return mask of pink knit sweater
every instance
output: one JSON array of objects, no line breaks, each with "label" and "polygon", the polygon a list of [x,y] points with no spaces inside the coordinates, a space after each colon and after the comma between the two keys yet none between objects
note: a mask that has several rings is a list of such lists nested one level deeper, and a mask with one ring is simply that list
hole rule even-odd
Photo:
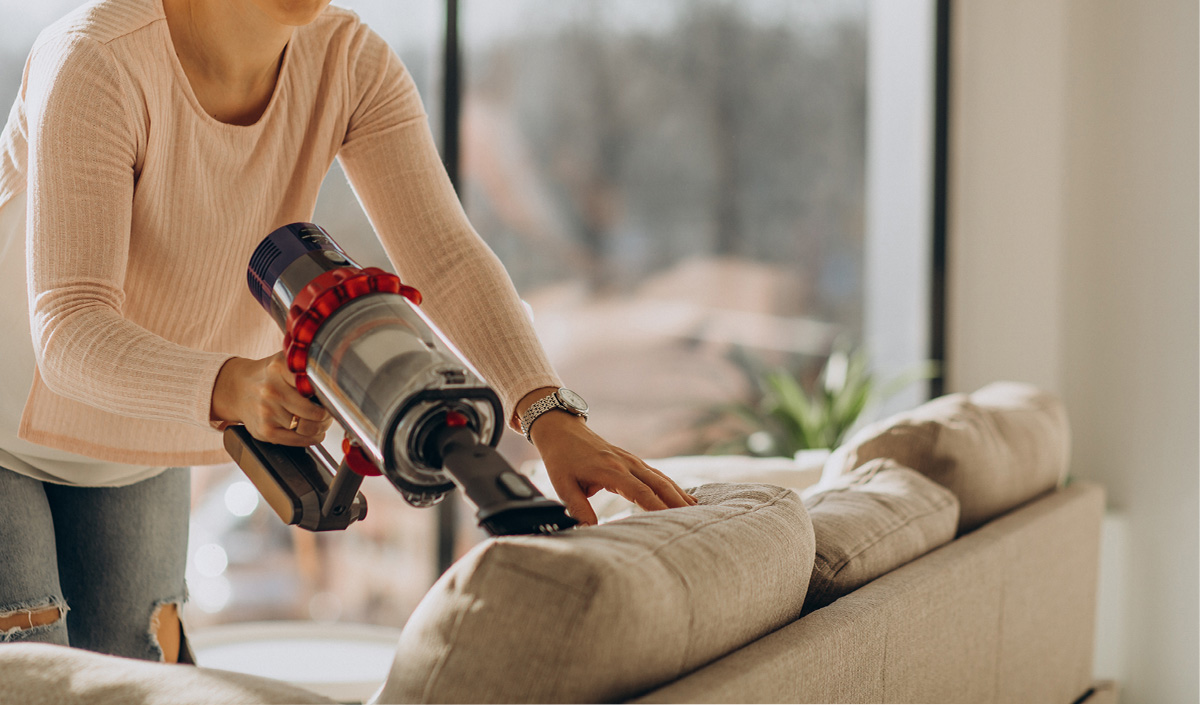
[{"label": "pink knit sweater", "polygon": [[423,308],[498,390],[510,419],[515,402],[534,388],[559,385],[502,265],[468,223],[439,159],[413,80],[388,45],[349,11],[331,6],[314,23],[297,29],[287,49],[275,92],[265,113],[254,126],[234,126],[216,121],[198,104],[173,48],[160,0],[100,0],[71,14],[42,33],[31,51],[20,93],[0,140],[0,207],[25,193],[28,199],[27,266],[32,338],[39,366],[20,422],[21,439],[107,461],[159,466],[219,463],[228,459],[210,422],[211,393],[220,366],[233,355],[258,359],[280,350],[282,335],[246,290],[245,271],[250,254],[261,238],[283,224],[311,219],[320,184],[334,158],[339,158],[399,275],[425,295]]}]

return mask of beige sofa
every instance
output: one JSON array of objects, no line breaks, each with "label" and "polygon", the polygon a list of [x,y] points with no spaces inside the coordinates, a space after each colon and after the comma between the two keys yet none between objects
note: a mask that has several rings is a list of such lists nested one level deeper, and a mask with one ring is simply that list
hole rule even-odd
[{"label": "beige sofa", "polygon": [[639,702],[1073,702],[1088,696],[1091,680],[1099,531],[1104,495],[1097,486],[1076,484],[1046,495],[796,621],[691,674],[635,698]]},{"label": "beige sofa", "polygon": [[[780,474],[780,483],[714,483],[695,490],[703,506],[633,516],[555,537],[526,537],[489,541],[470,552],[440,579],[405,626],[391,673],[376,702],[1072,702],[1088,696],[1103,493],[1097,486],[1064,483],[1069,440],[1065,414],[1056,400],[1024,385],[997,384],[969,396],[954,394],[867,428],[827,459],[820,484],[806,488]],[[159,703],[332,702],[280,682],[200,668],[138,663],[52,646],[0,646],[0,703]]]}]

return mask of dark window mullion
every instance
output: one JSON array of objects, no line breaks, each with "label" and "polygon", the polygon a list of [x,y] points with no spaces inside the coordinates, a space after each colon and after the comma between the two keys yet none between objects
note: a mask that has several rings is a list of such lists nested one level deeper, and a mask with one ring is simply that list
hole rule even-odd
[{"label": "dark window mullion", "polygon": [[[462,96],[462,68],[459,32],[459,0],[446,0],[445,13],[445,32],[443,46],[441,141],[442,158],[449,178],[461,200],[463,193],[460,183],[460,124]],[[458,495],[454,492],[438,505],[437,548],[437,575],[444,573],[455,560],[455,550],[458,534]]]},{"label": "dark window mullion", "polygon": [[938,363],[940,368],[937,376],[930,380],[929,391],[932,398],[945,393],[946,337],[947,206],[949,162],[948,158],[950,43],[951,0],[937,0],[936,7],[935,46],[934,147],[932,209],[932,264],[930,289],[930,358]]}]

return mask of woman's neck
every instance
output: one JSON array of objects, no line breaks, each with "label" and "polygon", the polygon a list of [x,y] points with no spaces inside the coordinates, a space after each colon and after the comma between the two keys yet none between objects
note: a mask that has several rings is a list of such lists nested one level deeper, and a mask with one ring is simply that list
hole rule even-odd
[{"label": "woman's neck", "polygon": [[195,95],[207,112],[220,121],[235,124],[253,124],[268,106],[278,76],[283,53],[295,28],[277,22],[248,0],[162,0],[173,44]]}]

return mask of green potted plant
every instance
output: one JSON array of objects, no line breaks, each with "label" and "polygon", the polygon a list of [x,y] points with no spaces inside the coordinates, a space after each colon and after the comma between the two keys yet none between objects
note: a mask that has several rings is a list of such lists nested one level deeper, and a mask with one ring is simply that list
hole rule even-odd
[{"label": "green potted plant", "polygon": [[734,358],[755,382],[755,398],[750,401],[723,405],[714,410],[708,421],[735,419],[740,432],[736,437],[709,446],[708,453],[735,453],[762,456],[793,456],[801,451],[834,448],[844,442],[869,407],[883,402],[917,381],[938,375],[938,364],[930,361],[891,380],[881,381],[870,369],[866,353],[862,349],[852,350],[839,346],[826,359],[816,378],[813,391],[808,391],[794,372],[782,367],[767,368],[743,353]]}]

